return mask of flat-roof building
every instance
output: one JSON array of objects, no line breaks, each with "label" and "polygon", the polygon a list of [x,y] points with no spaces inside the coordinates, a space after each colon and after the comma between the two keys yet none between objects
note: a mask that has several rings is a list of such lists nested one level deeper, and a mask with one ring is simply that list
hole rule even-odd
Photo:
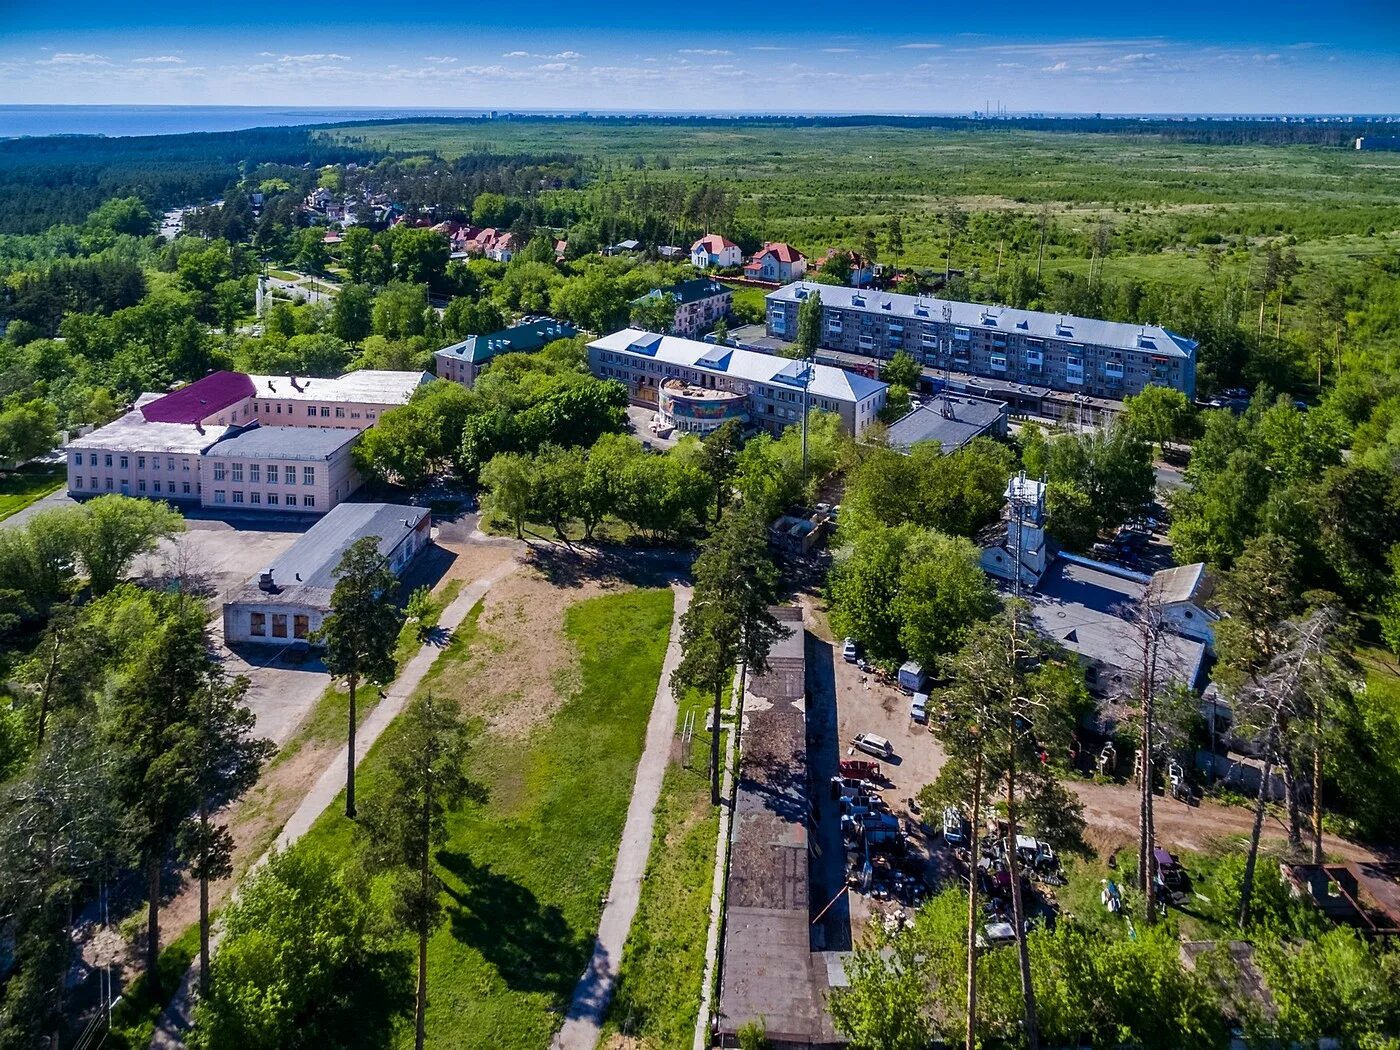
[{"label": "flat-roof building", "polygon": [[750,425],[776,433],[801,420],[805,386],[810,408],[838,414],[847,433],[861,434],[885,404],[888,384],[836,368],[627,328],[589,343],[589,366],[594,375],[623,381],[633,402],[660,409],[669,407],[672,424],[682,432],[706,433],[727,418],[739,417]]},{"label": "flat-roof building", "polygon": [[436,352],[434,358],[438,377],[448,379],[470,387],[488,363],[496,357],[508,353],[537,351],[552,341],[575,337],[579,330],[570,323],[547,317],[527,318],[508,328],[484,335],[474,335]]},{"label": "flat-roof building", "polygon": [[912,408],[910,412],[889,426],[886,437],[891,447],[907,453],[916,443],[937,442],[944,454],[956,451],[975,438],[981,436],[1005,436],[1007,429],[1007,405],[1002,402],[965,395],[944,393]]},{"label": "flat-roof building", "polygon": [[420,371],[356,370],[335,378],[314,378],[291,376],[249,376],[254,385],[252,415],[267,426],[324,427],[361,430],[373,425],[382,413],[407,403],[418,388],[433,379],[429,373]]},{"label": "flat-roof building", "polygon": [[264,512],[325,513],[351,495],[362,484],[351,455],[360,431],[302,427],[295,428],[255,426],[230,436],[210,447],[200,459],[198,476],[205,506]]},{"label": "flat-roof building", "polygon": [[767,329],[769,336],[795,339],[799,306],[812,295],[820,293],[822,305],[820,345],[831,350],[887,359],[902,349],[932,367],[1118,400],[1152,385],[1169,386],[1194,398],[1197,341],[1159,327],[805,282],[785,285],[767,295]]},{"label": "flat-roof building", "polygon": [[362,537],[377,536],[379,553],[398,576],[431,541],[431,516],[426,508],[380,503],[348,503],[337,506],[317,522],[285,552],[248,581],[245,586],[230,595],[223,605],[224,637],[231,644],[287,645],[307,641],[322,626],[336,582],[335,572],[346,550]]}]

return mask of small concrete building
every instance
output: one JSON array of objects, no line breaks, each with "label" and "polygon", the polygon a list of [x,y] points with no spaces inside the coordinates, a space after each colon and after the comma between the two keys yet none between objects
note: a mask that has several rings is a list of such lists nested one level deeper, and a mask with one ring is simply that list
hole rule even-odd
[{"label": "small concrete building", "polygon": [[323,517],[288,550],[227,599],[223,607],[224,636],[227,643],[284,646],[310,640],[329,611],[336,570],[346,550],[362,537],[377,536],[379,553],[399,576],[431,541],[431,517],[427,508],[379,503],[341,504]]},{"label": "small concrete building", "polygon": [[524,319],[511,327],[484,335],[475,335],[437,351],[434,358],[438,377],[454,381],[470,388],[489,362],[502,354],[536,351],[557,340],[572,338],[578,334],[578,329],[570,323],[547,317],[533,317]]},{"label": "small concrete building", "polygon": [[210,447],[198,461],[200,489],[204,506],[276,513],[282,512],[323,514],[350,496],[362,483],[352,458],[352,449],[360,435],[360,430],[299,427],[254,427],[244,430]]}]

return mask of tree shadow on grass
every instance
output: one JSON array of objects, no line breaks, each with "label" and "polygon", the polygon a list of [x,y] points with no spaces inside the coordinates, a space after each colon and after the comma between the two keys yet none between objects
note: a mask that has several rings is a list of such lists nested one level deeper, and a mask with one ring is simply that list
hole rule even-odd
[{"label": "tree shadow on grass", "polygon": [[454,938],[477,949],[513,990],[552,993],[561,1004],[567,1002],[592,953],[592,937],[581,937],[571,930],[559,907],[541,902],[530,889],[459,852],[441,851],[436,859],[463,884],[462,890],[449,884],[446,888],[454,903],[447,909]]}]

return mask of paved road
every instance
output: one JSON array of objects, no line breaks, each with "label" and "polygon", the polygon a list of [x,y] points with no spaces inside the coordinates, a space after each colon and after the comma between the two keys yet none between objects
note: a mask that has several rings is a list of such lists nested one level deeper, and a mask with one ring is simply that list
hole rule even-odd
[{"label": "paved road", "polygon": [[691,590],[675,584],[673,624],[647,732],[615,866],[611,887],[602,913],[594,953],[576,988],[564,1023],[553,1043],[554,1050],[593,1050],[599,1040],[602,1022],[614,989],[624,946],[636,911],[653,837],[655,810],[669,758],[678,718],[678,702],[670,687],[670,675],[680,661],[680,619],[689,604]]},{"label": "paved road", "polygon": [[[402,710],[447,643],[446,638],[424,644],[385,692],[385,696],[361,725],[357,733],[355,762],[357,766],[390,723]],[[283,850],[298,840],[336,800],[345,783],[348,748],[340,748],[287,823],[274,844],[273,850]],[[184,975],[179,989],[158,1022],[150,1046],[154,1050],[173,1050],[184,1046],[183,1033],[189,1029],[199,966],[197,960]],[[509,559],[472,583],[444,611],[439,623],[448,636],[495,584],[518,567],[517,560]],[[211,936],[211,952],[217,948],[219,933],[216,927]],[[255,863],[248,874],[256,870],[270,857],[270,851]]]}]

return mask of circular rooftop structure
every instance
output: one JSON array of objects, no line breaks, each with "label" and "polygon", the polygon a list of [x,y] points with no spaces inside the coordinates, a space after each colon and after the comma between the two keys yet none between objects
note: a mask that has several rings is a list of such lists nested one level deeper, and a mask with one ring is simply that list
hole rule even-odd
[{"label": "circular rooftop structure", "polygon": [[658,408],[663,420],[683,433],[708,433],[730,419],[748,420],[747,396],[736,392],[695,386],[673,377],[661,383]]}]

